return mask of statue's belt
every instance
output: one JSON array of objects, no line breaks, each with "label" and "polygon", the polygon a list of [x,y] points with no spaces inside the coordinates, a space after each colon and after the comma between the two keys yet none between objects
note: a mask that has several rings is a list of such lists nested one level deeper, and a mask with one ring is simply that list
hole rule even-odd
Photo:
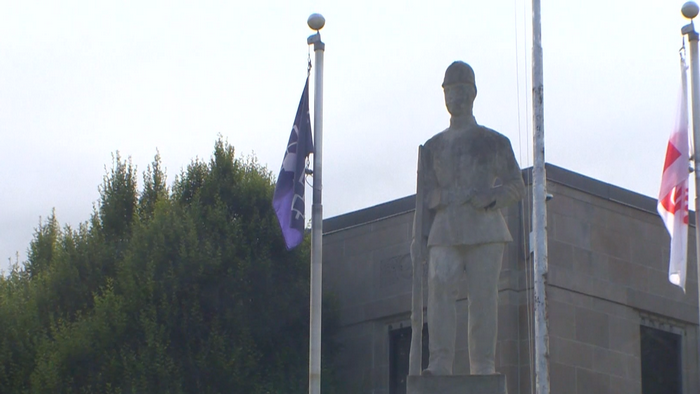
[{"label": "statue's belt", "polygon": [[441,188],[435,189],[428,193],[427,200],[427,207],[432,210],[451,205],[459,204],[463,204],[469,201],[472,196],[475,192],[474,188],[468,187],[470,188]]}]

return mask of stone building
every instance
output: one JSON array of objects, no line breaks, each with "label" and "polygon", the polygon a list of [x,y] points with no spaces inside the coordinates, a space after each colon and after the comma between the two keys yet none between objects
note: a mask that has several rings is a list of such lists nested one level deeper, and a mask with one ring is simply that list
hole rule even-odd
[{"label": "stone building", "polygon": [[[549,279],[547,288],[549,321],[551,393],[688,394],[700,392],[699,363],[697,275],[695,263],[694,221],[691,213],[688,278],[685,293],[667,281],[669,238],[656,211],[657,200],[547,164],[548,191],[553,197],[548,203],[548,243]],[[324,291],[336,293],[341,305],[341,377],[349,393],[404,394],[410,338],[411,274],[410,246],[415,195],[403,198],[325,220],[323,244],[324,272]],[[530,394],[534,374],[531,357],[533,346],[532,313],[532,260],[529,251],[529,200],[503,211],[514,239],[505,250],[499,286],[499,326],[496,362],[498,372],[506,374],[509,394]],[[468,374],[466,298],[462,291],[458,305],[457,374]],[[527,185],[531,185],[528,171],[523,172]],[[429,340],[424,329],[424,345]]]}]

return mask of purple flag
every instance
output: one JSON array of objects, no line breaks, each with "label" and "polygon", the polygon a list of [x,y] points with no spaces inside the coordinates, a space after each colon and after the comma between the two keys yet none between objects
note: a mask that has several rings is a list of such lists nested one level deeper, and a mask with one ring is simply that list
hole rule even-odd
[{"label": "purple flag", "polygon": [[305,203],[304,199],[305,185],[305,165],[307,156],[313,152],[313,147],[309,111],[309,99],[308,84],[309,80],[307,75],[305,87],[299,104],[288,144],[278,178],[273,199],[273,205],[286,243],[287,249],[291,249],[299,245],[303,240],[305,221]]}]

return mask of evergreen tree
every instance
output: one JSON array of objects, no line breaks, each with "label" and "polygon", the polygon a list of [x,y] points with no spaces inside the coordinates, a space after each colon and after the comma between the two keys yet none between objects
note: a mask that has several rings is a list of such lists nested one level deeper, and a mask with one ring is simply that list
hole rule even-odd
[{"label": "evergreen tree", "polygon": [[[233,147],[219,138],[209,163],[195,159],[168,189],[158,153],[144,174],[144,185],[139,194],[133,165],[117,156],[100,189],[100,200],[91,219],[76,230],[60,227],[54,213],[38,227],[31,245],[28,262],[0,281],[0,393],[306,393],[307,387],[309,304],[309,240],[291,252],[286,250],[271,204],[274,185],[270,172],[252,159],[236,159]],[[336,304],[327,301],[324,308],[324,392],[333,393],[332,359],[337,349],[332,340],[338,323]]]}]

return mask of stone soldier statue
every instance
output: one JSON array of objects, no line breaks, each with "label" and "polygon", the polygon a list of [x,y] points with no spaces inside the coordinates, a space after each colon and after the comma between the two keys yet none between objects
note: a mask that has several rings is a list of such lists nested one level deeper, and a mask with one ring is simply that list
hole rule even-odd
[{"label": "stone soldier statue", "polygon": [[456,326],[455,307],[458,280],[466,275],[468,302],[468,344],[471,375],[494,374],[498,310],[498,281],[505,244],[513,240],[500,209],[522,200],[525,189],[519,166],[515,158],[509,139],[495,131],[477,124],[473,114],[473,102],[477,93],[473,69],[466,63],[457,60],[446,69],[443,85],[446,107],[451,116],[450,126],[427,141],[423,147],[424,175],[418,193],[422,193],[423,206],[417,206],[415,210],[422,210],[422,224],[414,224],[411,252],[413,258],[428,259],[428,293],[429,365],[422,375],[452,375],[455,350]]}]

